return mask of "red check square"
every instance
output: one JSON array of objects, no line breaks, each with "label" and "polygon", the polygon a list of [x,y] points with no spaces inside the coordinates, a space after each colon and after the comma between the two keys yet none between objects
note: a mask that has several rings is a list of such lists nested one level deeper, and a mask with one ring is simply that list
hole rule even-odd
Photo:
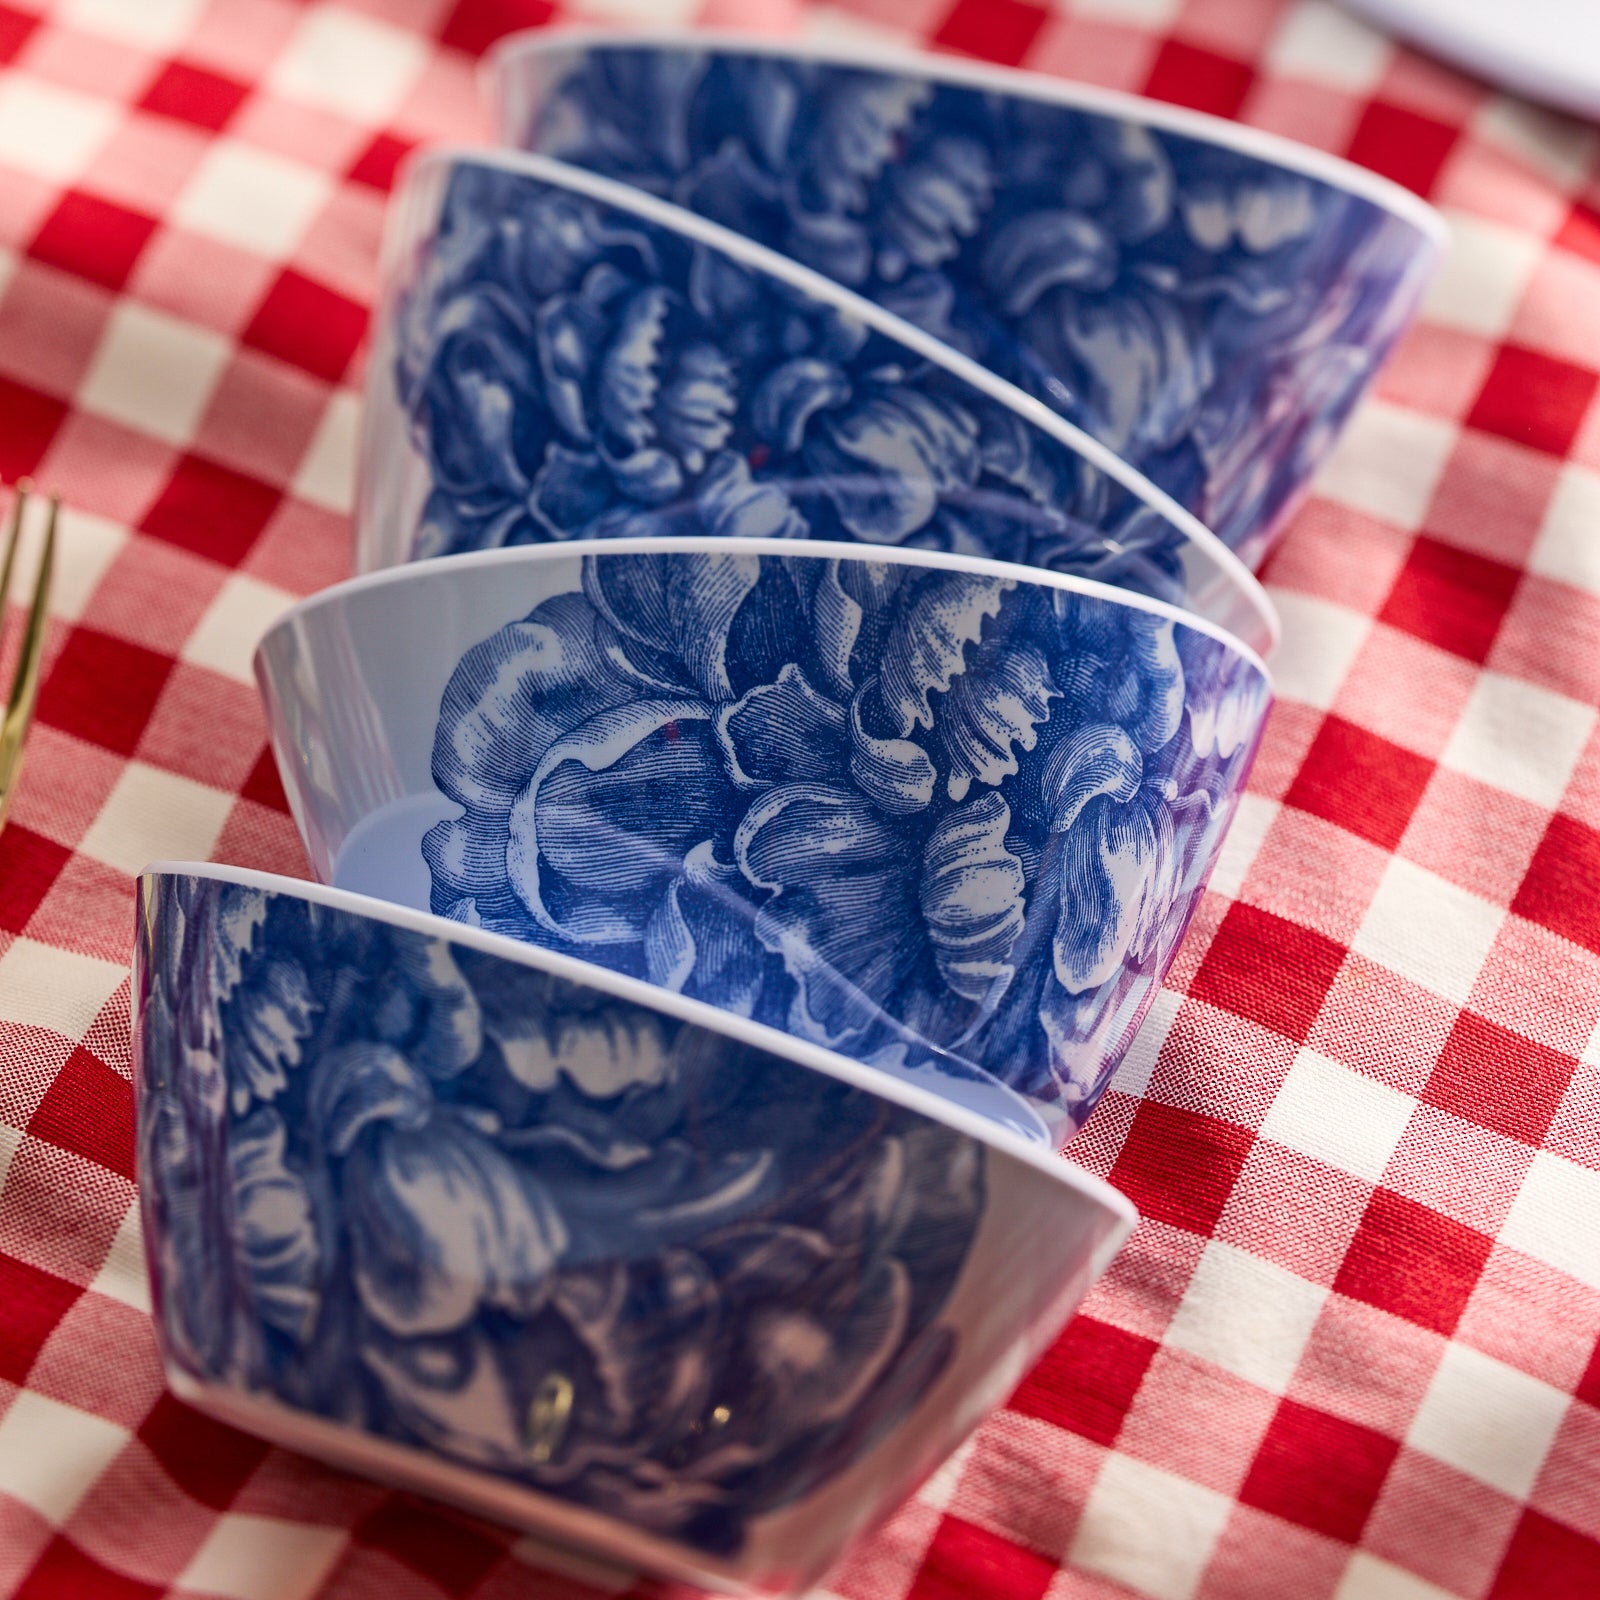
[{"label": "red check square", "polygon": [[1343,946],[1301,925],[1243,902],[1231,904],[1188,990],[1191,996],[1243,1016],[1293,1040],[1305,1040],[1346,954]]},{"label": "red check square", "polygon": [[122,289],[157,225],[153,219],[90,194],[70,190],[46,220],[28,250],[34,259],[115,290]]},{"label": "red check square", "polygon": [[1333,1285],[1334,1290],[1444,1335],[1453,1333],[1494,1246],[1491,1238],[1419,1203],[1380,1187],[1375,1190]]},{"label": "red check square", "polygon": [[1172,38],[1162,45],[1143,88],[1145,95],[1224,117],[1236,116],[1255,79],[1254,69],[1246,62]]},{"label": "red check square", "polygon": [[1592,951],[1600,952],[1600,833],[1559,812],[1554,814],[1512,905],[1513,911]]},{"label": "red check square", "polygon": [[1552,242],[1563,249],[1600,263],[1600,207],[1581,200],[1574,203],[1569,215]]},{"label": "red check square", "polygon": [[1482,1126],[1537,1145],[1543,1138],[1560,1105],[1577,1063],[1570,1057],[1468,1011],[1461,1012],[1421,1096],[1428,1103]]},{"label": "red check square", "polygon": [[1399,844],[1431,778],[1435,763],[1336,715],[1327,716],[1284,799],[1287,804],[1312,813],[1392,852]]},{"label": "red check square", "polygon": [[81,1046],[73,1051],[27,1125],[30,1135],[76,1153],[132,1180],[135,1175],[134,1101],[132,1084]]},{"label": "red check square", "polygon": [[392,189],[399,164],[414,146],[386,132],[376,136],[351,168],[348,175],[352,181],[384,191]]},{"label": "red check square", "polygon": [[1350,1544],[1358,1539],[1400,1445],[1386,1434],[1286,1397],[1280,1404],[1238,1496],[1243,1503]]},{"label": "red check square", "polygon": [[142,520],[142,530],[174,545],[231,566],[243,561],[280,503],[281,494],[270,486],[201,456],[187,455],[177,464],[163,493]]},{"label": "red check square", "polygon": [[171,658],[111,634],[81,626],[73,630],[46,677],[37,703],[40,720],[66,733],[125,755],[131,755],[173,666]]},{"label": "red check square", "polygon": [[0,932],[21,933],[71,857],[72,851],[56,842],[13,821],[0,835]]},{"label": "red check square", "polygon": [[355,1539],[362,1548],[383,1552],[413,1570],[451,1596],[470,1596],[504,1552],[506,1541],[494,1537],[447,1509],[407,1495],[392,1495],[356,1526]]},{"label": "red check square", "polygon": [[1110,1174],[1110,1182],[1128,1195],[1145,1219],[1159,1221],[1200,1234],[1209,1234],[1217,1223],[1254,1141],[1250,1131],[1209,1117],[1146,1100],[1140,1104]]},{"label": "red check square", "polygon": [[1016,65],[1022,62],[1050,15],[1046,8],[1029,0],[957,0],[933,35],[932,43],[937,47],[1008,65]]},{"label": "red check square", "polygon": [[11,482],[36,471],[67,415],[68,407],[61,401],[7,378],[0,377],[0,479]]},{"label": "red check square", "polygon": [[138,1436],[174,1483],[195,1501],[225,1511],[268,1454],[269,1447],[260,1440],[214,1420],[163,1391],[139,1427]]},{"label": "red check square", "polygon": [[0,1251],[0,1306],[5,1306],[5,1316],[0,1319],[0,1381],[22,1385],[40,1350],[82,1292],[77,1285]]},{"label": "red check square", "polygon": [[63,1596],[91,1597],[95,1600],[160,1600],[169,1593],[167,1586],[145,1583],[101,1564],[64,1537],[59,1536],[53,1539],[20,1587],[13,1591],[12,1600],[60,1600]]},{"label": "red check square", "polygon": [[213,131],[222,130],[250,93],[246,86],[217,72],[179,60],[170,61],[139,102],[141,109],[170,117]]},{"label": "red check square", "polygon": [[1521,577],[1518,569],[1424,536],[1418,538],[1379,615],[1379,620],[1471,661],[1485,660]]},{"label": "red check square", "polygon": [[1158,1347],[1156,1341],[1082,1314],[1074,1318],[1009,1400],[1009,1409],[1058,1425],[1102,1445],[1111,1446]]},{"label": "red check square", "polygon": [[1378,100],[1369,104],[1353,132],[1346,154],[1351,161],[1368,168],[1424,196],[1429,195],[1460,135],[1457,127],[1417,111]]},{"label": "red check square", "polygon": [[1042,1600],[1056,1575],[1056,1562],[1017,1545],[993,1532],[958,1517],[946,1516],[941,1520],[907,1600],[968,1600],[981,1595],[986,1600]]},{"label": "red check square", "polygon": [[1593,1600],[1600,1591],[1600,1544],[1571,1528],[1530,1508],[1523,1512],[1487,1600]]},{"label": "red check square", "polygon": [[245,343],[333,383],[342,378],[366,330],[367,309],[294,270],[286,270],[277,280],[242,335]]},{"label": "red check square", "polygon": [[458,0],[439,33],[442,45],[478,56],[504,35],[523,29],[542,26],[552,19],[556,8],[551,0]]},{"label": "red check square", "polygon": [[1571,450],[1600,381],[1596,372],[1536,351],[1509,344],[1503,345],[1467,420],[1469,425],[1562,457]]}]

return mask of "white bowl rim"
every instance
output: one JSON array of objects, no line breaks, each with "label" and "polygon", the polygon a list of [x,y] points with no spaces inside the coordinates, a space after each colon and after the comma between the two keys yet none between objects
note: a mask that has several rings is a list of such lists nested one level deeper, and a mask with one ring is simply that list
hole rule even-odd
[{"label": "white bowl rim", "polygon": [[1060,589],[1162,617],[1212,638],[1231,649],[1259,672],[1270,694],[1276,692],[1271,670],[1253,648],[1222,626],[1172,603],[1075,575],[981,557],[898,546],[801,539],[767,539],[739,536],[644,536],[506,546],[452,554],[377,569],[320,589],[279,613],[262,637],[253,655],[257,677],[263,673],[266,643],[305,616],[337,604],[353,594],[398,584],[444,580],[450,572],[464,568],[566,561],[591,555],[688,554],[729,554],[896,564],[963,572]]},{"label": "white bowl rim", "polygon": [[[1120,484],[1167,521],[1208,557],[1254,612],[1267,650],[1273,650],[1281,639],[1281,623],[1274,605],[1258,578],[1210,528],[1102,442],[985,366],[830,278],[743,235],[629,185],[550,158],[516,151],[441,144],[419,148],[404,160],[394,191],[399,195],[420,181],[420,174],[433,167],[481,166],[514,172],[573,191],[634,214],[709,247],[855,318],[946,370],[1047,433]],[[393,209],[396,219],[403,213],[403,203]]]},{"label": "white bowl rim", "polygon": [[817,40],[801,36],[744,32],[737,29],[614,28],[561,24],[509,33],[494,44],[479,63],[480,83],[490,83],[515,58],[599,47],[675,48],[799,59],[911,75],[1039,100],[1145,123],[1195,140],[1221,145],[1315,179],[1364,199],[1417,227],[1437,249],[1448,246],[1451,236],[1448,222],[1436,208],[1396,182],[1348,160],[1284,136],[1201,111],[1053,74],[954,57],[901,45]]},{"label": "white bowl rim", "polygon": [[1026,1140],[997,1123],[934,1092],[769,1026],[743,1018],[714,1006],[582,960],[432,913],[311,881],[222,863],[157,860],[145,865],[140,881],[162,877],[204,879],[294,898],[383,922],[393,927],[461,945],[598,990],[736,1040],[899,1105],[970,1138],[1005,1157],[1035,1168],[1061,1187],[1106,1210],[1124,1226],[1117,1248],[1140,1220],[1132,1201],[1109,1183],[1044,1144]]}]

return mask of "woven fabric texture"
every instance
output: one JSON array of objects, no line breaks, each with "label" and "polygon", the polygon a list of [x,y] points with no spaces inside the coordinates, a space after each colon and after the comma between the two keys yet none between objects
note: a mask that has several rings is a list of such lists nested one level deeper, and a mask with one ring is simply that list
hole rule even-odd
[{"label": "woven fabric texture", "polygon": [[[903,39],[1154,95],[1284,133],[1371,166],[1432,199],[1452,222],[1456,247],[1415,329],[1356,420],[1266,575],[1284,614],[1278,709],[1220,869],[1141,1041],[1072,1153],[1130,1193],[1146,1218],[1115,1269],[1009,1404],[828,1586],[842,1600],[1590,1600],[1600,1593],[1600,155],[1600,135],[1447,73],[1318,0],[856,0],[800,14],[815,36]],[[205,1420],[163,1394],[151,1333],[136,1215],[127,1017],[132,875],[150,859],[205,857],[304,875],[248,669],[254,639],[289,601],[345,575],[360,366],[383,207],[398,158],[419,140],[479,136],[474,59],[504,30],[565,18],[545,0],[7,0],[0,4],[0,473],[31,473],[68,499],[38,723],[0,857],[0,1595],[10,1599],[565,1600],[629,1590],[627,1580],[574,1568],[552,1576],[511,1533],[335,1473]],[[604,20],[695,20],[689,0],[603,0]]]}]

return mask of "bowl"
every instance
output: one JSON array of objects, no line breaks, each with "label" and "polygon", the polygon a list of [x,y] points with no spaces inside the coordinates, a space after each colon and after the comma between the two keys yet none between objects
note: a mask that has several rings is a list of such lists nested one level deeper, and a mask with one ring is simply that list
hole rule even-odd
[{"label": "bowl", "polygon": [[415,160],[400,183],[385,248],[384,287],[369,372],[357,514],[358,571],[459,551],[580,539],[671,535],[809,538],[938,549],[1023,562],[1115,583],[1195,610],[1265,651],[1277,637],[1274,608],[1241,562],[1194,518],[1070,422],[921,331],[820,275],[650,195],[538,157],[438,149]]},{"label": "bowl", "polygon": [[613,176],[695,210],[817,268],[976,358],[1080,424],[1257,566],[1345,419],[1417,307],[1446,235],[1442,218],[1408,191],[1335,157],[1214,117],[1053,78],[923,55],[725,36],[551,32],[515,35],[496,50],[487,73],[503,141]]},{"label": "bowl", "polygon": [[480,930],[326,888],[223,866],[151,866],[140,880],[133,1033],[141,1201],[157,1332],[171,1388],[190,1405],[286,1446],[456,1503],[629,1566],[717,1588],[791,1594],[810,1585],[852,1539],[886,1516],[1015,1385],[1112,1257],[1136,1219],[1127,1201],[1099,1180],[920,1089],[679,996]]},{"label": "bowl", "polygon": [[291,609],[263,638],[256,659],[279,769],[318,878],[597,962],[874,1065],[938,1056],[980,1102],[1031,1106],[1040,1138],[1062,1142],[1087,1116],[1146,1011],[1202,889],[1248,771],[1271,694],[1262,663],[1231,635],[1144,596],[1037,569],[931,553],[806,541],[648,539],[514,549],[420,562],[340,584]]}]

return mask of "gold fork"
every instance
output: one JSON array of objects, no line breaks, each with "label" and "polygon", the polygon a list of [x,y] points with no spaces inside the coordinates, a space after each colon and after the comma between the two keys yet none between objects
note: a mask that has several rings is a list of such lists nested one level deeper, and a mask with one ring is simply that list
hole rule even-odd
[{"label": "gold fork", "polygon": [[[0,828],[3,828],[22,763],[24,745],[31,726],[38,691],[48,603],[53,571],[59,497],[51,496],[42,547],[26,618],[20,651],[9,694],[0,721]],[[32,485],[26,478],[18,482],[7,532],[4,553],[0,560],[0,646],[4,641],[5,626],[4,603],[8,595]]]}]

